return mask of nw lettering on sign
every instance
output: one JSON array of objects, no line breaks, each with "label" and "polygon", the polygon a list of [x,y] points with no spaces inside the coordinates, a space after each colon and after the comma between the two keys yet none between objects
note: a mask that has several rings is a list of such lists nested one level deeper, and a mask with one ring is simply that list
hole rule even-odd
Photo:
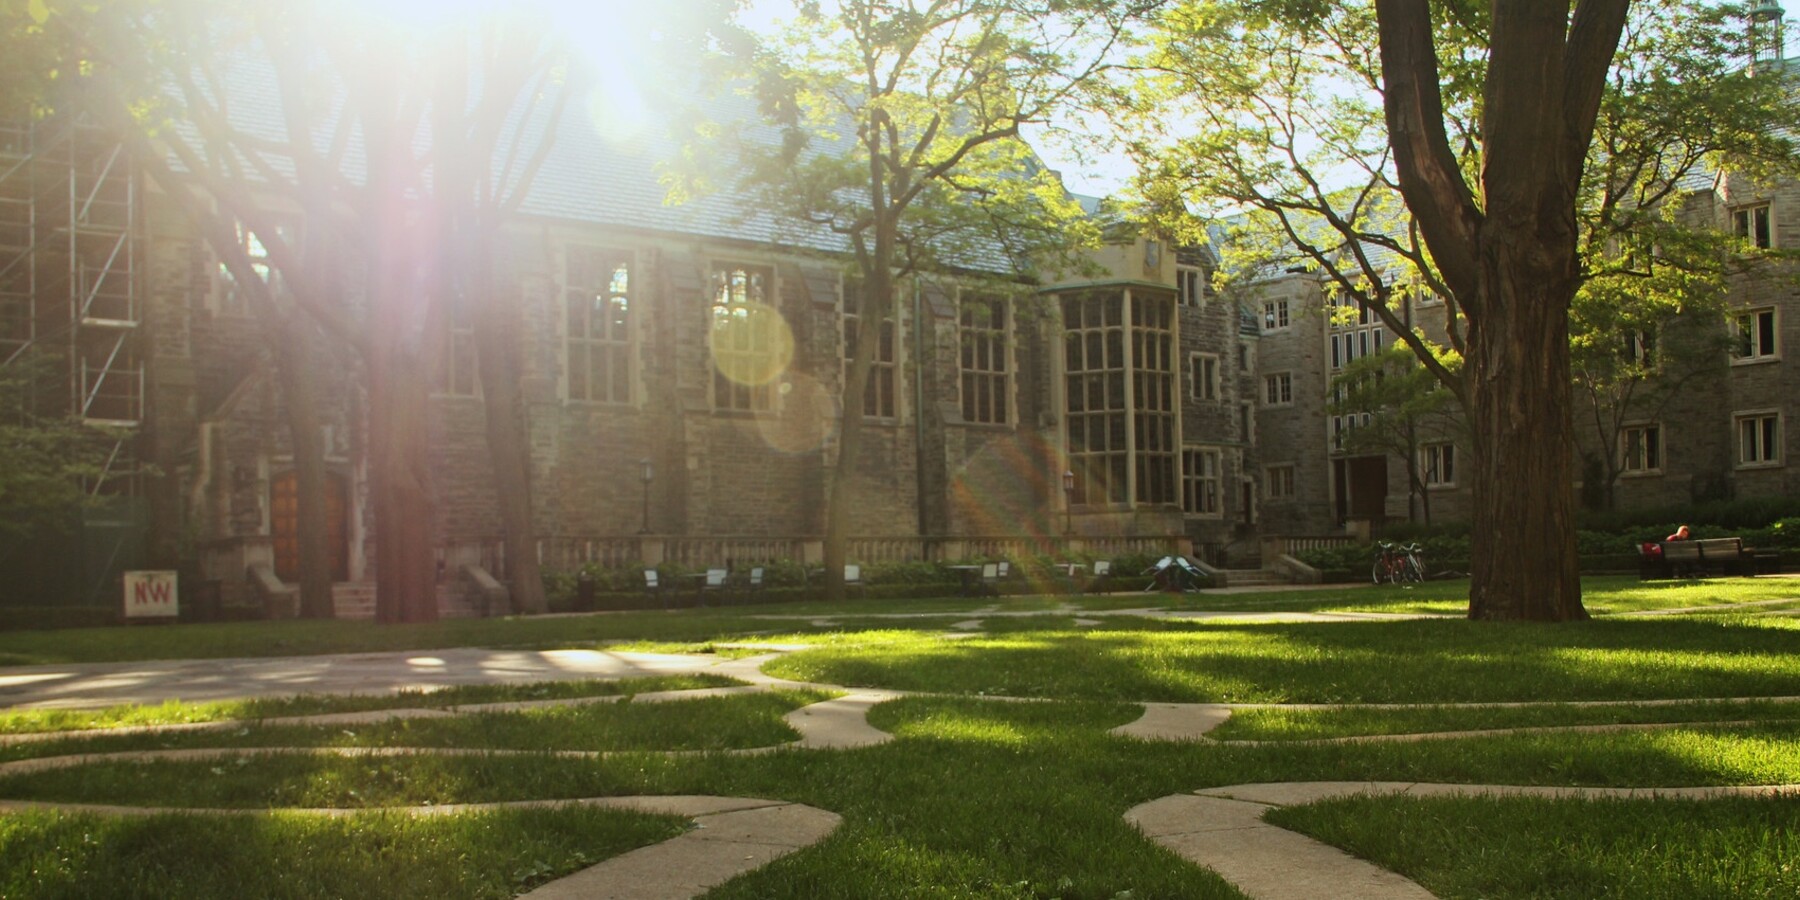
[{"label": "nw lettering on sign", "polygon": [[124,598],[124,614],[129,618],[170,618],[179,615],[178,581],[176,573],[167,571],[127,571],[123,576]]},{"label": "nw lettering on sign", "polygon": [[155,581],[139,581],[134,586],[133,603],[138,604],[147,604],[165,605],[169,603],[171,599],[172,585],[165,581],[157,580]]}]

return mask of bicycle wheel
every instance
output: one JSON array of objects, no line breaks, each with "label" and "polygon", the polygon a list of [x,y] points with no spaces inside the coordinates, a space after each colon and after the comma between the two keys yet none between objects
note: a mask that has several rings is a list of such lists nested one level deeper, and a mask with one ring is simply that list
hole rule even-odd
[{"label": "bicycle wheel", "polygon": [[1407,580],[1417,583],[1422,583],[1425,579],[1423,562],[1417,554],[1408,554],[1405,560],[1405,575]]},{"label": "bicycle wheel", "polygon": [[1383,584],[1387,573],[1383,559],[1377,558],[1374,562],[1372,567],[1371,576],[1373,584],[1378,585]]}]

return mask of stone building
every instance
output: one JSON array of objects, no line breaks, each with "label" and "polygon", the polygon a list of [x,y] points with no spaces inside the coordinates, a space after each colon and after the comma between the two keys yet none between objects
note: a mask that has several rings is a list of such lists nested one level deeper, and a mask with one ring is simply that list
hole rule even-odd
[{"label": "stone building", "polygon": [[[846,261],[786,232],[729,190],[678,207],[663,203],[653,147],[615,145],[591,128],[567,130],[505,233],[512,283],[521,304],[523,380],[540,556],[546,568],[662,559],[692,566],[817,556],[839,416],[848,334],[864,325],[845,315]],[[1094,255],[1100,274],[1043,283],[948,276],[904,282],[893,321],[882,323],[857,473],[850,558],[861,561],[1063,552],[1124,553],[1191,549],[1216,556],[1252,534],[1257,496],[1249,470],[1257,350],[1234,305],[1210,295],[1204,263],[1144,237],[1123,236]],[[129,217],[133,258],[128,360],[136,454],[157,468],[137,486],[157,510],[157,564],[182,563],[208,579],[278,591],[297,574],[296,478],[273,347],[282,340],[235,287],[192,222],[120,162],[138,209]],[[456,607],[460,572],[505,570],[468,310],[442,316],[443,367],[432,375],[431,436],[445,603]],[[365,377],[354,352],[326,341],[312,350],[323,402],[332,564],[341,613],[367,613],[374,555]],[[289,238],[308,228],[291,199],[263,198]],[[244,248],[268,277],[261,241],[240,227]],[[363,291],[351,266],[344,289],[352,309]]]},{"label": "stone building", "polygon": [[[1676,316],[1657,334],[1620,334],[1620,353],[1652,361],[1656,375],[1612,392],[1575,387],[1577,490],[1584,508],[1659,508],[1709,501],[1800,494],[1800,476],[1787,465],[1795,450],[1786,420],[1800,397],[1800,372],[1784,363],[1784,351],[1795,338],[1800,299],[1793,263],[1776,257],[1758,258],[1758,250],[1800,251],[1800,183],[1789,180],[1766,186],[1734,173],[1696,186],[1681,202],[1690,222],[1743,236],[1753,247],[1729,277],[1725,316],[1698,309]],[[1255,414],[1262,489],[1261,530],[1271,535],[1318,535],[1423,518],[1422,492],[1428,494],[1432,521],[1467,521],[1469,484],[1459,479],[1457,463],[1467,452],[1466,439],[1447,423],[1420,429],[1411,455],[1421,485],[1412,485],[1405,455],[1357,448],[1347,437],[1379,413],[1334,415],[1329,407],[1335,378],[1350,361],[1394,345],[1394,334],[1366,312],[1333,310],[1332,293],[1317,273],[1289,272],[1241,288],[1240,302],[1257,318],[1260,390]],[[1402,297],[1395,313],[1434,341],[1444,342],[1446,305],[1437,298],[1417,293]]]}]

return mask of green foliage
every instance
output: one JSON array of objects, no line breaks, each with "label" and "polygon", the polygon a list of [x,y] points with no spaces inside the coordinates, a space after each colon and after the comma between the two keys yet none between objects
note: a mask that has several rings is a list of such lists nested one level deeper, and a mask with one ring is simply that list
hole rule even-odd
[{"label": "green foliage", "polygon": [[[743,141],[738,149],[749,172],[743,182],[809,246],[820,231],[836,235],[854,251],[857,272],[873,283],[876,273],[910,274],[962,270],[1011,276],[1096,243],[1097,230],[1021,139],[1020,128],[1066,109],[1138,4],[1117,2],[1008,2],[961,0],[937,4],[927,13],[872,0],[849,0],[830,9],[804,8],[785,35],[758,55],[752,77],[760,107],[781,132],[781,141]],[[883,310],[888,300],[876,297],[870,312]]]},{"label": "green foliage", "polygon": [[[1800,517],[1800,496],[1766,495],[1741,499],[1674,506],[1581,513],[1579,519],[1582,528],[1595,531],[1652,530],[1666,523],[1713,526],[1723,529],[1745,529],[1766,527],[1782,519]],[[1670,526],[1659,538],[1674,530]]]},{"label": "green foliage", "polygon": [[98,502],[92,488],[108,476],[107,462],[115,446],[127,437],[122,432],[90,426],[57,405],[64,393],[55,382],[58,377],[52,358],[24,356],[0,369],[0,538],[19,540],[41,529],[66,531],[77,524],[80,512]]},{"label": "green foliage", "polygon": [[[1449,295],[1398,191],[1385,128],[1374,4],[1184,0],[1170,6],[1146,41],[1120,107],[1133,154],[1145,165],[1139,186],[1145,213],[1160,227],[1221,252],[1225,288],[1253,296],[1263,280],[1298,268],[1315,273],[1322,289],[1374,311],[1403,339],[1414,335],[1397,299],[1425,291]],[[1761,179],[1800,173],[1793,135],[1800,133],[1800,96],[1786,78],[1755,77],[1741,66],[1748,55],[1740,9],[1693,0],[1633,5],[1600,112],[1576,207],[1583,277],[1570,314],[1574,382],[1595,414],[1577,416],[1604,450],[1592,463],[1589,490],[1607,494],[1621,467],[1622,422],[1653,419],[1674,395],[1724,367],[1719,318],[1728,277],[1737,272],[1769,270],[1782,251],[1755,251],[1717,225],[1710,193],[1694,201],[1688,186],[1723,170]],[[1485,9],[1473,4],[1433,4],[1448,138],[1467,184],[1480,184],[1488,31]],[[1430,373],[1451,386],[1461,378],[1436,342],[1462,349],[1458,299],[1450,296],[1448,329],[1408,343]],[[1356,439],[1368,449],[1394,450],[1392,436],[1415,424],[1390,395],[1339,404],[1346,411],[1397,410]],[[1648,359],[1622,352],[1631,336],[1648,335],[1656,347]]]}]

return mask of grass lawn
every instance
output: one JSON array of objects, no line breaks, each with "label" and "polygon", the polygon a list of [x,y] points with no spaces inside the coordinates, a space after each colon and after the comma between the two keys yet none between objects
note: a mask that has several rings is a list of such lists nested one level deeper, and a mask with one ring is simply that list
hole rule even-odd
[{"label": "grass lawn", "polygon": [[[1204,593],[1181,595],[1134,593],[1054,597],[952,598],[894,601],[853,600],[837,606],[813,602],[532,618],[450,619],[433,623],[371,627],[365,622],[333,621],[246,622],[145,627],[0,632],[0,666],[185,658],[253,657],[416,650],[464,646],[551,649],[652,642],[668,646],[749,640],[791,640],[871,628],[940,629],[967,618],[969,610],[1038,613],[1068,610],[1064,615],[1153,607],[1176,610],[1423,613],[1459,615],[1467,611],[1467,581],[1453,580],[1406,587],[1353,584],[1320,589],[1233,594]],[[1694,582],[1640,582],[1629,576],[1594,576],[1583,580],[1588,604],[1596,614],[1794,599],[1800,607],[1800,579],[1716,579]],[[874,618],[899,613],[928,615],[923,620]],[[830,619],[835,624],[811,625],[813,618]]]},{"label": "grass lawn", "polygon": [[1678,618],[1645,620],[1606,620],[1555,626],[1441,620],[1235,625],[1116,620],[1096,629],[1010,632],[946,641],[927,634],[823,645],[777,659],[766,670],[793,679],[845,685],[984,695],[1179,702],[1402,703],[1709,698],[1800,695],[1800,620],[1777,618],[1730,621]]},{"label": "grass lawn", "polygon": [[0,897],[411,897],[506,898],[548,880],[552,872],[565,871],[679,834],[689,826],[678,817],[586,808],[551,810],[499,810],[429,818],[377,813],[341,819],[295,813],[232,817],[175,815],[131,818],[31,812],[0,816],[0,846],[4,846],[6,863],[0,867]]},{"label": "grass lawn", "polygon": [[[832,614],[836,626],[749,616],[779,607],[377,628],[353,623],[281,623],[122,630],[119,637],[67,633],[1,636],[0,651],[69,659],[114,645],[133,658],[175,655],[185,633],[228,656],[278,640],[329,650],[418,648],[461,637],[476,645],[568,647],[622,639],[647,647],[704,647],[748,638],[808,645],[765,670],[821,682],[936,691],[875,706],[869,720],[896,740],[855,750],[782,750],[754,755],[664,752],[773,744],[790,735],[781,713],[823,695],[797,691],[656,703],[605,704],[338,728],[251,725],[217,732],[90,737],[7,748],[17,756],[153,747],[220,747],[219,758],[102,763],[0,775],[0,798],[255,810],[326,807],[371,811],[333,820],[299,813],[128,818],[45,812],[0,815],[0,896],[240,896],[248,882],[262,896],[503,896],[681,830],[681,821],[593,810],[495,811],[420,819],[375,808],[647,794],[710,794],[796,801],[841,814],[844,824],[825,841],[726,883],[708,897],[1240,898],[1228,882],[1161,849],[1122,819],[1135,804],[1200,788],[1258,782],[1363,780],[1606,786],[1800,784],[1800,708],[1768,698],[1800,694],[1800,621],[1777,616],[1609,618],[1568,626],[1499,625],[1450,620],[1244,625],[1117,617],[1083,628],[1056,603],[998,601],[999,609],[1036,608],[1044,617],[986,619],[982,632],[952,640],[937,632],[970,605],[854,602]],[[1280,821],[1405,873],[1441,896],[1794,897],[1800,800],[1613,803],[1367,798],[1278,810]],[[1151,700],[1424,704],[1407,709],[1247,710],[1217,733],[1273,743],[1169,743],[1113,736]],[[1305,737],[1614,721],[1684,722],[1655,732],[1515,734],[1414,743],[1306,744]],[[1212,601],[1405,606],[1460,586],[1432,583],[1409,595],[1396,589],[1187,596],[1184,606],[1217,608]],[[1640,589],[1624,579],[1590,584],[1590,596],[1647,609],[1700,586]],[[241,717],[245,707],[106,713],[108,722]],[[449,747],[473,754],[255,753],[271,747]],[[1741,702],[1578,708],[1556,700],[1728,698]],[[595,758],[489,754],[485,749],[623,750]],[[1725,584],[1705,602],[1754,602],[1762,586]],[[1445,706],[1488,699],[1534,703],[1506,710]],[[872,615],[914,609],[934,614],[919,624]],[[595,686],[541,688],[581,695]]]},{"label": "grass lawn", "polygon": [[0,762],[24,758],[151,749],[294,747],[398,747],[485,750],[625,752],[634,750],[687,751],[764,747],[793,741],[798,735],[780,718],[788,712],[833,696],[821,691],[787,690],[747,695],[670,701],[676,710],[658,709],[663,704],[611,703],[553,706],[506,712],[483,712],[444,718],[403,719],[350,726],[250,724],[229,731],[98,736],[0,746]]},{"label": "grass lawn", "polygon": [[1293,741],[1327,739],[1352,736],[1454,732],[1491,729],[1622,724],[1748,721],[1800,721],[1800,701],[1753,700],[1749,701],[1697,701],[1674,704],[1569,705],[1549,704],[1492,707],[1424,706],[1398,708],[1354,707],[1320,709],[1272,708],[1238,709],[1226,722],[1208,734],[1218,740]]},{"label": "grass lawn", "polygon": [[[1792,799],[1728,799],[1688,801],[1433,798],[1429,799],[1352,798],[1275,811],[1268,819],[1344,848],[1413,878],[1440,897],[1618,898],[1679,897],[1686,900],[1800,897],[1800,803]],[[1539,861],[1534,865],[1517,865],[1522,858]]]},{"label": "grass lawn", "polygon": [[612,696],[740,685],[740,680],[714,675],[651,676],[616,680],[578,680],[511,684],[457,685],[431,691],[409,689],[387,694],[324,695],[313,694],[207,702],[169,701],[153,705],[121,705],[98,710],[0,710],[0,734],[66,731],[262,719],[407,708],[445,709],[456,705]]}]

